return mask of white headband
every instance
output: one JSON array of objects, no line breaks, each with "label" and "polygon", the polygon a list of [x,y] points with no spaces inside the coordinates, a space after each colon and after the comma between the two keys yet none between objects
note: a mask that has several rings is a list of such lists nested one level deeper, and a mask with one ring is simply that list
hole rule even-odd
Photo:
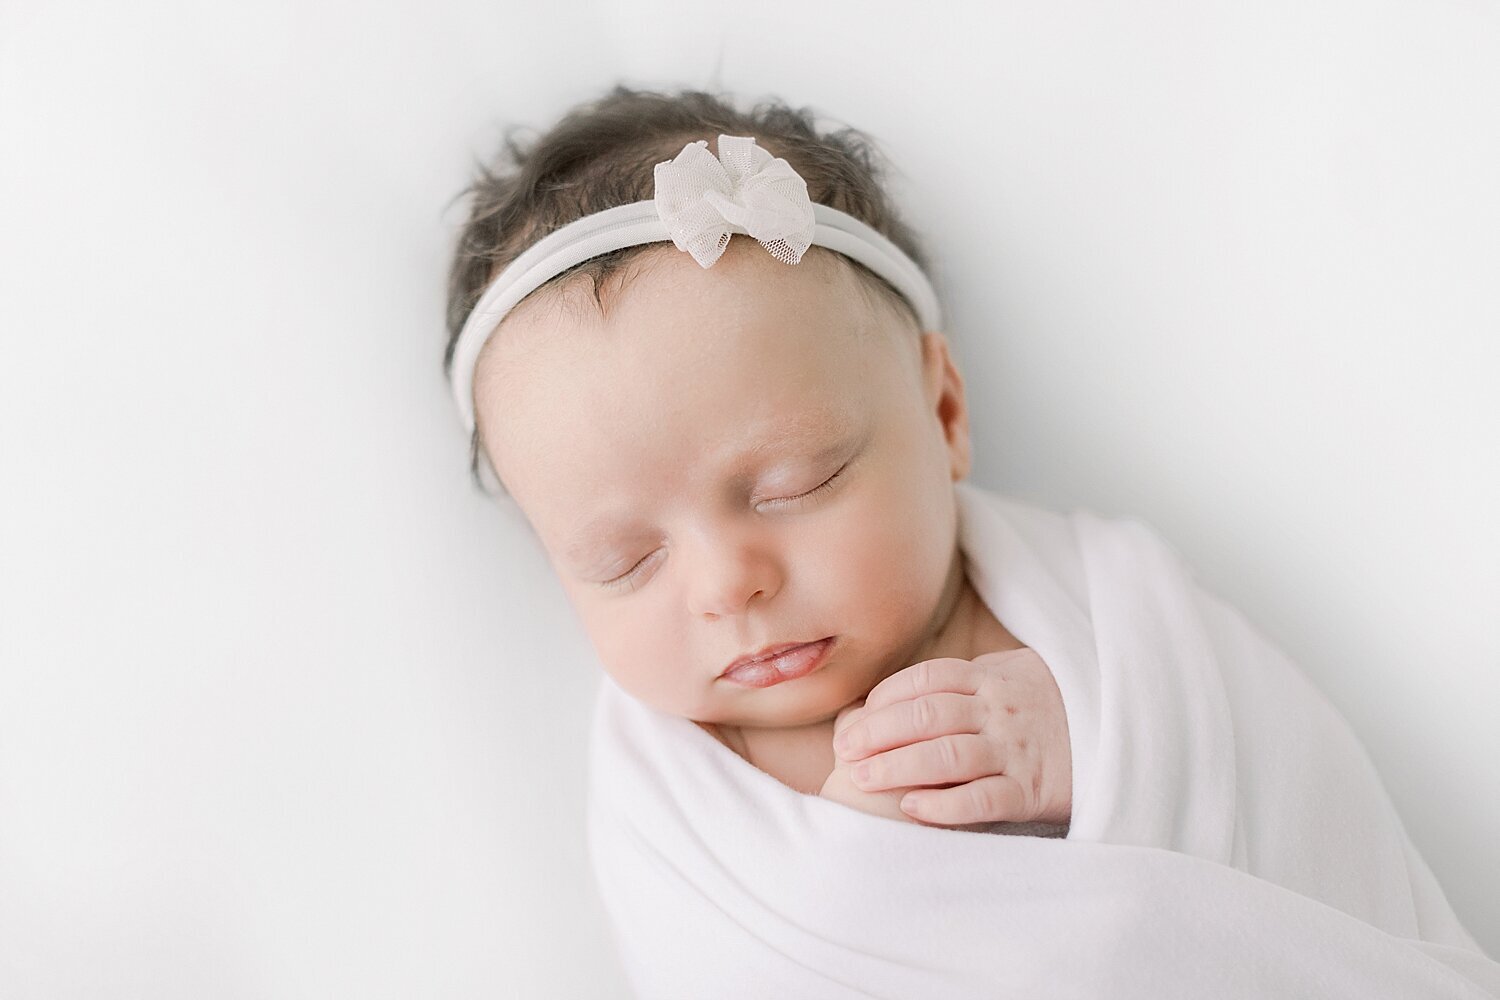
[{"label": "white headband", "polygon": [[718,135],[718,158],[707,151],[707,139],[689,143],[675,159],[655,164],[655,197],[591,214],[554,231],[523,252],[488,286],[465,322],[452,352],[451,385],[466,431],[474,431],[473,374],[480,351],[503,317],[531,292],[564,270],[601,254],[624,247],[670,240],[707,269],[722,255],[732,233],[748,234],[784,263],[797,264],[809,245],[821,245],[855,260],[889,282],[911,303],[924,330],[941,329],[938,299],[926,275],[900,248],[867,224],[842,211],[810,201],[804,179],[782,158],[773,158],[750,137]]}]

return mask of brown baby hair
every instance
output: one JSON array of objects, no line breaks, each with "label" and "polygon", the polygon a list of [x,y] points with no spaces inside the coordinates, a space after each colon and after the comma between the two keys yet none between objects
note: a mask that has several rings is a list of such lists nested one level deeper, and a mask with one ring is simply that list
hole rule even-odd
[{"label": "brown baby hair", "polygon": [[[611,208],[654,198],[654,164],[674,158],[686,144],[722,134],[753,137],[770,155],[785,159],[805,180],[811,201],[844,211],[886,236],[927,273],[929,263],[914,231],[901,221],[882,184],[886,159],[869,136],[850,127],[819,133],[816,111],[768,99],[743,112],[731,97],[688,88],[672,93],[636,89],[618,83],[603,97],[574,106],[553,126],[524,145],[515,141],[520,125],[506,128],[502,151],[491,164],[476,163],[476,178],[457,197],[470,196],[469,214],[458,235],[448,281],[446,311],[448,339],[443,361],[444,374],[450,373],[456,341],[470,312],[494,277],[537,241],[577,219]],[[601,288],[611,276],[623,279],[626,264],[659,243],[618,249],[590,258],[552,277],[536,291],[561,285],[579,274],[590,277],[595,302],[604,310]],[[913,329],[921,330],[911,305],[888,282],[863,265],[837,253],[814,247],[839,259],[854,275],[867,297],[899,311]],[[477,483],[482,443],[477,419],[470,443],[470,469]]]}]

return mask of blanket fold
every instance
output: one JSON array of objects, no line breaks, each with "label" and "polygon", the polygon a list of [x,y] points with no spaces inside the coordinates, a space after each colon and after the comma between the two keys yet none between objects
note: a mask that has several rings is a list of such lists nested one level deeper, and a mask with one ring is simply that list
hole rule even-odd
[{"label": "blanket fold", "polygon": [[1238,613],[1198,585],[1178,553],[1140,520],[1054,511],[959,482],[959,542],[974,589],[999,620],[1051,667],[1063,697],[1073,758],[1073,815],[1066,839],[953,830],[900,822],[795,791],[743,760],[689,720],[658,713],[602,677],[591,730],[588,813],[589,857],[632,988],[641,998],[764,997],[779,989],[796,998],[1139,997],[1500,997],[1500,969],[1466,933],[1409,837],[1364,749],[1348,725],[1292,662]]}]

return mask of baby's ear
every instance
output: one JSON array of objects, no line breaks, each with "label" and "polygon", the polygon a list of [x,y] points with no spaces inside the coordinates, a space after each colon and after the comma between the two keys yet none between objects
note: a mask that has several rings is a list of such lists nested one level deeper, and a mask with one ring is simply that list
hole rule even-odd
[{"label": "baby's ear", "polygon": [[919,350],[920,380],[922,386],[924,399],[928,406],[935,406],[940,394],[946,345],[941,334],[935,331],[923,331],[920,336]]},{"label": "baby's ear", "polygon": [[950,456],[950,472],[954,481],[967,477],[971,464],[971,451],[967,405],[964,381],[952,356],[946,337],[939,331],[925,331],[923,335],[923,383],[926,401],[940,424]]}]

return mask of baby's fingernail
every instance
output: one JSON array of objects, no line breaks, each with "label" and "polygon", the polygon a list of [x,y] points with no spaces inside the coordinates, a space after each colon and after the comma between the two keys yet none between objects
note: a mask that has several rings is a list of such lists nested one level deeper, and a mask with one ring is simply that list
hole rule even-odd
[{"label": "baby's fingernail", "polygon": [[833,743],[834,749],[841,754],[847,751],[850,745],[850,737],[848,731],[844,730],[834,736]]}]

